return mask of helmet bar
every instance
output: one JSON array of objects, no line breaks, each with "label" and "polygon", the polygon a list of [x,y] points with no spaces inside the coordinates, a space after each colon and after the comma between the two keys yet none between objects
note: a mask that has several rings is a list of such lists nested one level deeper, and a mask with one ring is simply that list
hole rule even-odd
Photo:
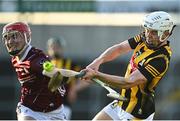
[{"label": "helmet bar", "polygon": [[11,23],[6,25],[3,29],[3,33],[2,34],[6,32],[13,31],[18,31],[23,33],[27,33],[30,34],[31,32],[31,31],[28,25],[22,22],[17,22],[15,23]]},{"label": "helmet bar", "polygon": [[16,39],[17,39],[17,34],[20,34],[18,35],[23,36],[21,32],[17,31],[9,31],[11,32],[7,32],[2,35],[2,39],[4,43],[5,41],[11,39],[9,38]]}]

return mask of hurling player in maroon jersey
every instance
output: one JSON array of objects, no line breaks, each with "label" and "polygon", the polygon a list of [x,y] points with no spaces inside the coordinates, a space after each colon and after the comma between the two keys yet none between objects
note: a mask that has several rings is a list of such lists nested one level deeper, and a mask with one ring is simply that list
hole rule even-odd
[{"label": "hurling player in maroon jersey", "polygon": [[11,55],[12,59],[12,64],[15,69],[19,81],[21,85],[21,98],[19,104],[18,102],[17,111],[17,118],[22,121],[25,120],[61,120],[65,119],[65,115],[63,109],[62,100],[64,96],[66,91],[62,85],[58,91],[59,92],[54,92],[54,93],[49,90],[48,89],[48,83],[50,79],[50,78],[45,76],[42,74],[43,68],[42,66],[43,62],[49,60],[49,58],[40,50],[30,45],[31,39],[31,32],[30,28],[27,23],[21,22],[14,22],[8,24],[3,27],[2,39],[6,47],[9,54]]}]

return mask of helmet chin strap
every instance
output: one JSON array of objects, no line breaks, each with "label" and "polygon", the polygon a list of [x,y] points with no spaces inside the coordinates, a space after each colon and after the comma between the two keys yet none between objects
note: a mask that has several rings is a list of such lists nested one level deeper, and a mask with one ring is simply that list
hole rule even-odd
[{"label": "helmet chin strap", "polygon": [[[169,34],[166,38],[162,39],[162,37],[164,33],[164,31],[160,31],[159,29],[158,34],[160,42],[163,42],[169,38]],[[170,33],[170,30],[169,31]]]},{"label": "helmet chin strap", "polygon": [[10,52],[8,53],[12,56],[15,56],[20,55],[25,51],[30,44],[31,40],[31,38],[29,38],[29,43],[26,35],[26,33],[24,33],[25,41],[25,46],[21,49]]},{"label": "helmet chin strap", "polygon": [[165,37],[167,38],[162,39],[162,35],[160,38],[160,42],[163,42],[169,38],[169,36]]}]

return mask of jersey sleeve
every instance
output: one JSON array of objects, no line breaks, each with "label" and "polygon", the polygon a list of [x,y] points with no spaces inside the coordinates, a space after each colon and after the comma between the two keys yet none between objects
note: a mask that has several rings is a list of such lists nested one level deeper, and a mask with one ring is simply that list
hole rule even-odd
[{"label": "jersey sleeve", "polygon": [[141,66],[139,64],[139,66],[138,70],[145,76],[148,81],[150,81],[154,78],[165,72],[168,66],[167,61],[166,59],[165,61],[165,59],[161,57],[162,58],[158,57],[160,58],[155,58],[151,60],[147,63],[146,64]]},{"label": "jersey sleeve", "polygon": [[137,35],[132,38],[128,39],[128,41],[130,45],[131,48],[134,49],[135,49],[137,45],[138,45],[141,40],[141,35],[139,35],[141,34]]}]

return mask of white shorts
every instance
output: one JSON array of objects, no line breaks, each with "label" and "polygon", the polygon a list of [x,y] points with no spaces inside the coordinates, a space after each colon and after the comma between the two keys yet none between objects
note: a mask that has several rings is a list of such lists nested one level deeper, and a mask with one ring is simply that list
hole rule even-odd
[{"label": "white shorts", "polygon": [[70,106],[64,105],[64,110],[66,117],[67,120],[70,120],[72,115],[72,110]]},{"label": "white shorts", "polygon": [[[115,103],[119,101],[116,100],[114,101],[108,105],[104,108],[101,110],[103,111],[107,114],[114,120],[125,120],[132,119],[136,119],[133,115],[125,111],[119,106],[118,107],[118,103]],[[147,119],[144,120],[153,120],[154,114],[156,113],[151,114]]]},{"label": "white shorts", "polygon": [[16,110],[18,116],[22,117],[27,116],[31,117],[37,120],[65,120],[66,118],[65,114],[64,113],[64,106],[62,105],[57,109],[53,111],[45,113],[41,112],[38,112],[34,111],[27,107],[23,105],[19,102]]}]

